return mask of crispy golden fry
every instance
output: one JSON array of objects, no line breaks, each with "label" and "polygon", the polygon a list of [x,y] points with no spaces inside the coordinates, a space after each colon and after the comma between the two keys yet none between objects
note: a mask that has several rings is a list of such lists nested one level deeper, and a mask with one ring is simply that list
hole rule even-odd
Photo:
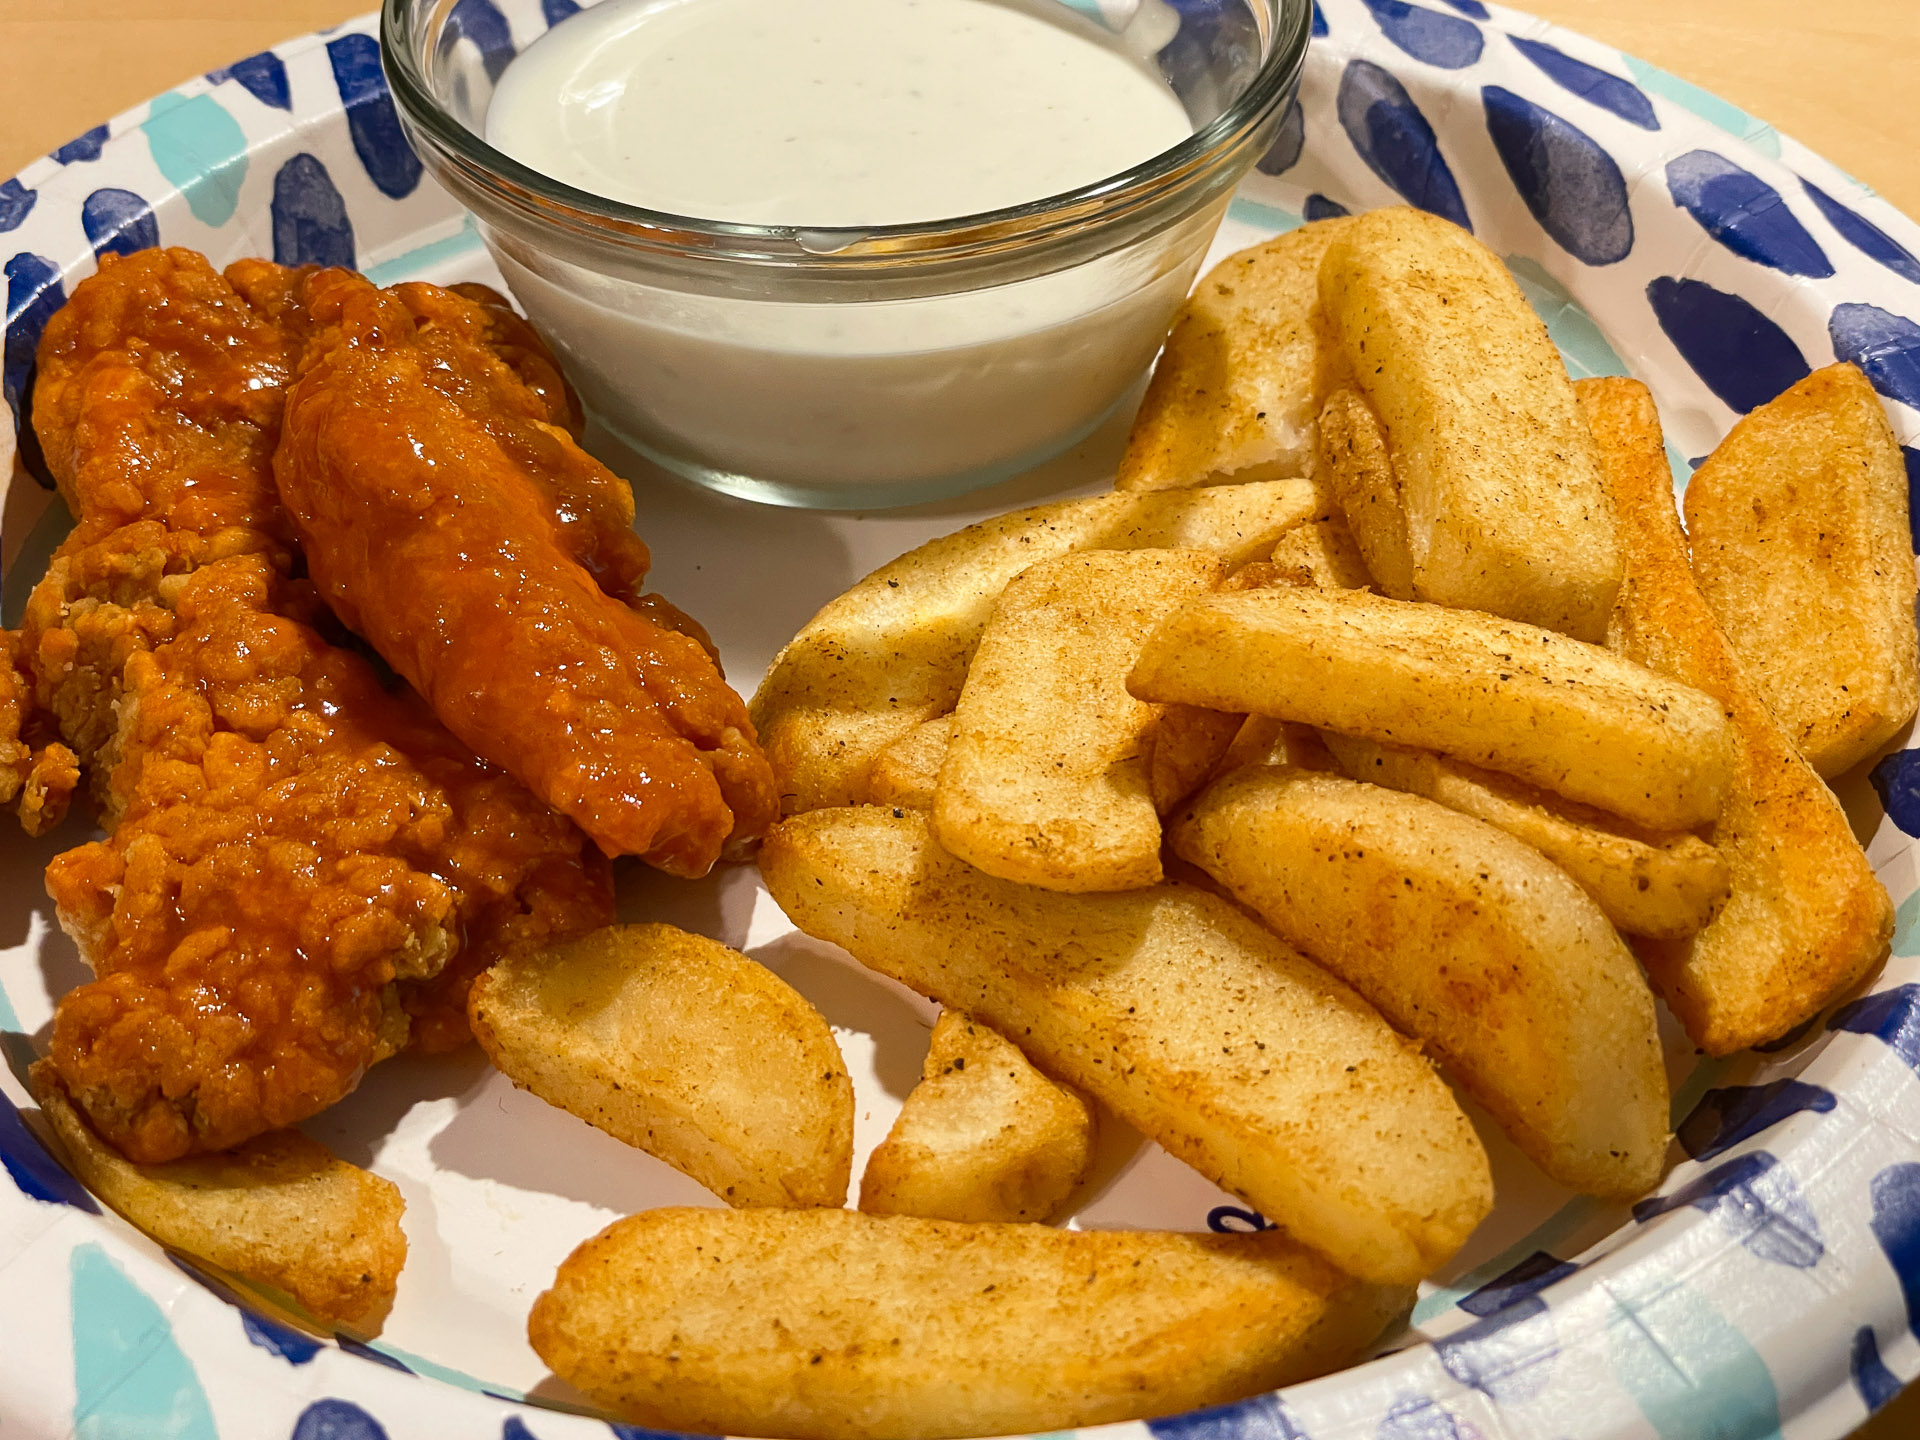
[{"label": "crispy golden fry", "polygon": [[1920,702],[1920,645],[1915,624],[1916,575],[1908,512],[1908,477],[1900,448],[1875,390],[1856,366],[1842,364],[1819,371],[1741,421],[1693,476],[1684,497],[1695,581],[1751,683],[1814,770],[1831,779],[1874,755],[1912,719]]},{"label": "crispy golden fry", "polygon": [[1595,646],[1498,617],[1344,591],[1329,592],[1300,586],[1205,597],[1170,618],[1148,641],[1128,683],[1139,699],[1261,713],[1386,742],[1442,751],[1658,829],[1686,829],[1718,818],[1728,785],[1729,742],[1724,716],[1711,698]]},{"label": "crispy golden fry", "polygon": [[565,1379],[628,1421],[674,1430],[827,1440],[910,1440],[1072,1428],[1211,1405],[1314,1376],[1353,1360],[1412,1297],[1408,1290],[1357,1284],[1279,1234],[1223,1235],[1060,1230],[1042,1226],[971,1224],[835,1210],[737,1212],[659,1208],[619,1221],[572,1253],[531,1312],[532,1347]]},{"label": "crispy golden fry", "polygon": [[923,810],[932,808],[938,775],[951,740],[953,720],[950,715],[922,723],[876,758],[868,782],[868,800],[873,804],[905,806]]},{"label": "crispy golden fry", "polygon": [[1215,555],[1195,550],[1085,551],[1034,564],[1007,585],[980,639],[954,713],[951,739],[936,785],[931,824],[944,848],[991,875],[1048,889],[1079,892],[1138,888],[1160,880],[1161,827],[1149,786],[1149,753],[1155,709],[1126,693],[1125,677],[1146,638],[1170,612],[1216,585],[1226,568]]},{"label": "crispy golden fry", "polygon": [[756,729],[775,767],[787,813],[863,801],[873,759],[920,723],[953,710],[980,634],[1007,582],[1031,564],[1081,549],[1202,548],[1236,566],[1270,552],[1282,533],[1316,513],[1317,493],[1307,481],[1289,480],[1161,494],[1109,495],[1051,504],[1002,516],[936,540],[878,570],[822,609],[777,656],[750,709]]},{"label": "crispy golden fry", "polygon": [[1627,549],[1628,574],[1609,641],[1621,653],[1712,694],[1726,709],[1734,738],[1733,782],[1728,805],[1712,836],[1729,869],[1732,894],[1709,925],[1688,941],[1645,941],[1637,948],[1655,986],[1696,1044],[1716,1056],[1781,1037],[1877,966],[1893,929],[1893,909],[1833,796],[1794,748],[1748,680],[1695,584],[1672,496],[1671,476],[1651,395],[1636,381],[1610,379],[1582,382],[1579,396],[1598,443]]},{"label": "crispy golden fry", "polygon": [[1374,581],[1354,536],[1337,506],[1282,536],[1269,560],[1278,581],[1333,589],[1359,589],[1372,587]]},{"label": "crispy golden fry", "polygon": [[1415,595],[1425,600],[1499,615],[1599,642],[1623,573],[1620,552],[1591,437],[1583,424],[1560,356],[1511,275],[1493,252],[1452,223],[1404,206],[1356,218],[1329,249],[1320,273],[1320,298],[1360,390],[1383,425],[1403,497]]},{"label": "crispy golden fry", "polygon": [[468,1006],[474,1034],[493,1063],[519,1086],[682,1171],[735,1206],[839,1206],[845,1201],[851,1164],[853,1101],[850,1079],[831,1031],[816,1009],[771,971],[721,943],[662,924],[612,926],[556,948],[523,952],[498,963],[475,982]]},{"label": "crispy golden fry", "polygon": [[1728,868],[1716,849],[1690,832],[1650,832],[1599,810],[1529,787],[1522,782],[1429,752],[1410,750],[1329,732],[1324,740],[1351,778],[1424,797],[1499,828],[1546,856],[1586,889],[1616,928],[1630,934],[1680,939],[1701,929],[1728,892]]},{"label": "crispy golden fry", "polygon": [[1659,1178],[1667,1145],[1668,1092],[1651,994],[1633,957],[1588,895],[1543,856],[1496,829],[1428,800],[1337,777],[1261,766],[1228,776],[1201,796],[1171,833],[1176,853],[1205,870],[1287,939],[1351,984],[1403,1032],[1425,1042],[1549,1176],[1579,1191],[1623,1198],[1645,1193]]},{"label": "crispy golden fry", "polygon": [[1084,1176],[1092,1158],[1093,1114],[1084,1096],[1041,1075],[1018,1049],[987,1026],[955,1010],[944,1010],[935,1024],[921,1082],[911,1091],[885,1140],[871,1154],[861,1183],[859,1208],[865,1212],[967,1222],[1047,1222],[1056,1216]]},{"label": "crispy golden fry", "polygon": [[1087,1091],[1176,1155],[1357,1277],[1400,1284],[1425,1276],[1455,1252],[1492,1203],[1487,1161],[1473,1130],[1416,1045],[1402,1039],[1354,992],[1215,895],[1176,884],[1115,894],[1070,896],[995,881],[933,844],[924,816],[868,807],[814,812],[780,824],[761,848],[760,863],[770,891],[801,930],[844,947],[863,963],[999,1029],[1052,1075]]},{"label": "crispy golden fry", "polygon": [[1161,817],[1170,813],[1192,795],[1218,770],[1233,742],[1244,727],[1246,716],[1185,705],[1162,706],[1149,734],[1150,760],[1149,786],[1154,808]]},{"label": "crispy golden fry", "polygon": [[1308,225],[1226,258],[1203,278],[1177,316],[1133,426],[1115,483],[1121,491],[1147,491],[1308,475],[1313,465],[1315,412],[1324,387],[1322,350],[1313,320],[1321,259],[1349,221],[1329,220]]},{"label": "crispy golden fry", "polygon": [[1269,716],[1254,714],[1248,716],[1210,778],[1216,779],[1248,765],[1279,765],[1314,771],[1339,771],[1340,765],[1328,750],[1320,733],[1310,726],[1279,720]]},{"label": "crispy golden fry", "polygon": [[295,1130],[272,1130],[227,1151],[145,1166],[129,1162],[96,1136],[72,1105],[50,1063],[42,1061],[32,1071],[35,1094],[74,1174],[99,1198],[165,1247],[242,1278],[281,1291],[324,1326],[363,1335],[377,1334],[394,1300],[408,1245],[399,1222],[405,1205],[395,1185],[335,1157],[324,1146]]},{"label": "crispy golden fry", "polygon": [[1410,551],[1405,500],[1391,458],[1384,429],[1362,395],[1349,387],[1331,393],[1320,415],[1318,434],[1319,478],[1333,493],[1364,567],[1380,593],[1400,600],[1416,599],[1413,558]]}]

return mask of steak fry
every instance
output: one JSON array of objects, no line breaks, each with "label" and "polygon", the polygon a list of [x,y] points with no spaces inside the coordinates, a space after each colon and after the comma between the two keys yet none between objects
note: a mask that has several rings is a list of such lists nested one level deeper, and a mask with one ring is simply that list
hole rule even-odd
[{"label": "steak fry", "polygon": [[552,402],[486,343],[501,321],[468,297],[423,284],[383,292],[349,271],[325,271],[306,281],[305,295],[315,332],[288,400],[285,432],[274,464],[282,498],[298,526],[312,574],[338,615],[426,696],[451,731],[580,824],[608,855],[635,854],[674,874],[704,875],[728,841],[755,838],[778,813],[773,779],[741,700],[728,686],[694,626],[640,589],[649,555],[632,530],[632,497],[623,483],[574,444]]},{"label": "steak fry", "polygon": [[308,583],[292,579],[291,533],[273,487],[270,462],[300,329],[293,271],[245,261],[223,277],[192,251],[154,251],[104,259],[43,336],[34,418],[46,455],[80,523],[31,599],[20,659],[38,700],[92,771],[112,835],[56,858],[47,878],[59,915],[97,975],[58,1002],[50,1056],[63,1084],[103,1138],[141,1164],[226,1148],[313,1114],[351,1090],[367,1066],[407,1043],[438,1050],[465,1039],[464,996],[472,976],[518,944],[580,933],[611,918],[610,875],[579,833],[503,773],[474,760],[410,691],[387,692],[369,664],[321,633],[331,622]]}]

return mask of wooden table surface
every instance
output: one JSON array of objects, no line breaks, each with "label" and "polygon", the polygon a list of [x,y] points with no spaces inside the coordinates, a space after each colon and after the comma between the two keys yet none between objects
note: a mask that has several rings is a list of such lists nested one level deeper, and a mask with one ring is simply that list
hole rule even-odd
[{"label": "wooden table surface", "polygon": [[[1667,68],[1774,124],[1874,187],[1907,213],[1920,217],[1920,115],[1911,102],[1912,71],[1920,59],[1920,0],[1533,0],[1526,8]],[[200,72],[297,34],[337,22],[370,8],[371,0],[0,0],[0,176],[4,176],[111,115]],[[1920,1387],[1915,1387],[1857,1435],[1856,1440],[1907,1440],[1920,1433]]]}]

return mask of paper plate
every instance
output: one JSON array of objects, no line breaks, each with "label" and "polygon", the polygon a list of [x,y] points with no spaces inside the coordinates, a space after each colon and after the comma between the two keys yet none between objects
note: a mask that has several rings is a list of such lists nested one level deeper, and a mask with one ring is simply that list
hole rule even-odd
[{"label": "paper plate", "polygon": [[[1920,1313],[1920,894],[1920,752],[1896,753],[1838,786],[1900,911],[1893,957],[1871,987],[1769,1053],[1702,1063],[1669,1026],[1677,1148],[1660,1193],[1629,1210],[1571,1196],[1546,1181],[1488,1126],[1499,1208],[1378,1359],[1317,1382],[1210,1412],[1097,1432],[1163,1440],[1596,1440],[1613,1437],[1833,1440],[1920,1370],[1911,1323]],[[1616,51],[1476,0],[1324,0],[1300,101],[1230,212],[1216,256],[1317,215],[1410,201],[1462,222],[1508,259],[1578,375],[1631,372],[1654,386],[1672,442],[1677,485],[1744,411],[1836,356],[1860,362],[1886,398],[1903,443],[1920,436],[1920,230],[1843,174],[1729,105]],[[662,1203],[713,1203],[690,1181],[509,1086],[475,1055],[390,1061],[308,1129],[344,1156],[392,1178],[406,1196],[410,1257],[385,1334],[371,1347],[313,1340],[181,1265],[92,1202],[35,1140],[20,1072],[46,1038],[53,998],[85,975],[43,895],[45,861],[89,834],[81,818],[42,842],[8,838],[0,868],[0,1161],[0,1432],[10,1437],[550,1440],[610,1434],[526,1347],[523,1318],[567,1250],[615,1216]],[[406,149],[382,81],[371,19],[291,42],[158,97],[0,184],[0,247],[7,289],[4,395],[17,408],[40,327],[101,254],[166,242],[211,254],[359,265],[378,280],[491,278],[477,234]],[[635,484],[658,587],[707,622],[744,690],[816,607],[883,560],[988,512],[1108,483],[1124,429],[1118,422],[1041,472],[956,502],[872,516],[768,510],[680,486],[630,456],[604,452]],[[621,882],[624,917],[669,920],[746,948],[810,996],[836,1028],[858,1088],[855,1174],[918,1074],[932,1007],[791,930],[748,869],[685,885],[633,868]],[[1115,1122],[1074,1224],[1233,1229],[1265,1222]],[[0,573],[10,623],[66,525],[61,506],[16,463],[0,520]],[[469,42],[503,56],[572,4],[459,2]]]}]

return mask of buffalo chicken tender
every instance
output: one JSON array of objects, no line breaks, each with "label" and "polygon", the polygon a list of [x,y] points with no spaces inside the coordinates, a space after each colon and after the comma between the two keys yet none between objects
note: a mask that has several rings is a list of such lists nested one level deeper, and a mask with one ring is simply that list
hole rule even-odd
[{"label": "buffalo chicken tender", "polygon": [[1831,779],[1875,754],[1913,718],[1920,695],[1920,647],[1914,619],[1916,584],[1905,461],[1877,394],[1856,366],[1836,365],[1816,373],[1742,420],[1691,479],[1684,497],[1695,580],[1746,674],[1786,733],[1817,772]]},{"label": "buffalo chicken tender", "polygon": [[1128,683],[1139,699],[1265,714],[1388,743],[1441,751],[1657,829],[1686,829],[1718,818],[1728,785],[1729,737],[1719,706],[1707,696],[1596,646],[1498,617],[1367,595],[1299,587],[1209,596],[1174,615],[1149,639]]},{"label": "buffalo chicken tender", "polygon": [[1160,879],[1160,823],[1150,790],[1150,737],[1156,710],[1127,694],[1124,679],[1146,638],[1167,614],[1214,587],[1225,569],[1216,556],[1192,550],[1085,551],[1035,564],[1008,584],[982,634],[954,713],[951,740],[939,774],[932,811],[933,831],[947,850],[992,875],[1044,888],[1069,891],[1118,890],[1153,884]]},{"label": "buffalo chicken tender", "polygon": [[1351,778],[1424,797],[1499,828],[1546,856],[1586,889],[1616,928],[1630,934],[1679,939],[1703,928],[1728,890],[1728,868],[1716,849],[1690,832],[1649,832],[1613,816],[1446,757],[1329,733],[1324,739]]},{"label": "buffalo chicken tender", "polygon": [[625,1420],[663,1430],[823,1440],[914,1440],[1069,1429],[1214,1405],[1319,1375],[1355,1360],[1412,1298],[1409,1290],[1356,1283],[1281,1234],[1223,1235],[1064,1230],[1034,1225],[970,1224],[837,1210],[731,1212],[706,1209],[655,1209],[617,1222],[572,1253],[532,1310],[531,1345],[561,1377]]},{"label": "buffalo chicken tender", "polygon": [[1315,420],[1328,356],[1314,322],[1320,266],[1329,246],[1351,222],[1341,219],[1309,224],[1226,258],[1203,278],[1176,318],[1138,412],[1115,482],[1121,491],[1147,491],[1308,475],[1313,465]]},{"label": "buffalo chicken tender", "polygon": [[910,1093],[886,1138],[871,1154],[861,1184],[859,1207],[863,1212],[959,1221],[1046,1222],[1058,1215],[1092,1162],[1093,1114],[1083,1096],[1042,1076],[1016,1047],[983,1024],[957,1011],[945,1010],[935,1025],[921,1081]]},{"label": "buffalo chicken tender", "polygon": [[1602,640],[1623,569],[1614,524],[1595,452],[1557,350],[1501,259],[1461,228],[1418,210],[1394,207],[1358,217],[1333,241],[1320,272],[1319,295],[1356,385],[1384,426],[1404,503],[1414,594],[1442,605],[1484,611],[1595,642]]},{"label": "buffalo chicken tender", "polygon": [[393,1303],[408,1244],[399,1222],[405,1205],[395,1185],[335,1157],[323,1145],[292,1129],[258,1134],[230,1151],[147,1165],[130,1163],[98,1137],[74,1107],[48,1061],[33,1067],[34,1091],[71,1172],[98,1197],[163,1246],[250,1282],[282,1291],[323,1326],[365,1335],[377,1334]]},{"label": "buffalo chicken tender", "polygon": [[1380,593],[1403,601],[1416,598],[1413,560],[1409,545],[1406,505],[1381,424],[1358,391],[1345,387],[1330,394],[1320,415],[1318,438],[1319,469],[1316,476],[1336,498],[1340,513],[1367,573]]},{"label": "buffalo chicken tender", "polygon": [[1623,1198],[1642,1194],[1658,1180],[1668,1140],[1668,1095],[1652,997],[1635,961],[1591,898],[1543,856],[1498,830],[1428,800],[1331,775],[1255,767],[1210,787],[1172,832],[1176,853],[1203,869],[1293,944],[1356,988],[1402,1032],[1424,1041],[1548,1176],[1578,1191]]},{"label": "buffalo chicken tender", "polygon": [[1697,1045],[1716,1057],[1777,1039],[1812,1017],[1871,970],[1885,953],[1893,924],[1893,908],[1832,794],[1794,748],[1741,666],[1695,583],[1672,497],[1671,474],[1652,397],[1638,381],[1609,379],[1581,382],[1581,400],[1600,447],[1628,553],[1628,573],[1609,643],[1622,653],[1714,696],[1731,719],[1734,764],[1728,805],[1712,836],[1729,869],[1731,894],[1709,925],[1688,940],[1643,942],[1637,949],[1656,989]]},{"label": "buffalo chicken tender", "polygon": [[1049,504],[1001,516],[928,543],[873,573],[821,610],[777,656],[750,707],[753,722],[775,769],[785,813],[865,801],[874,759],[922,723],[954,710],[975,646],[1006,584],[1034,563],[1076,551],[1181,548],[1205,550],[1234,566],[1266,556],[1283,533],[1317,513],[1318,493],[1301,479],[1160,494],[1115,494]]},{"label": "buffalo chicken tender", "polygon": [[1054,1076],[1086,1091],[1171,1152],[1357,1277],[1385,1283],[1411,1283],[1446,1262],[1491,1207],[1491,1177],[1478,1137],[1415,1043],[1401,1039],[1360,996],[1218,896],[1176,883],[1105,895],[1067,895],[996,881],[935,845],[923,815],[868,807],[819,811],[783,822],[763,845],[759,862],[771,893],[800,930],[841,946],[869,967],[991,1025]]},{"label": "buffalo chicken tender", "polygon": [[873,763],[868,785],[870,803],[885,805],[899,805],[922,810],[931,808],[939,772],[951,740],[953,721],[950,715],[922,723],[880,754]]},{"label": "buffalo chicken tender", "polygon": [[468,1002],[474,1034],[490,1058],[515,1084],[680,1170],[735,1206],[840,1206],[845,1200],[851,1166],[853,1099],[850,1080],[831,1029],[813,1006],[765,967],[718,942],[659,923],[610,927],[554,949],[521,951],[477,979]]}]

